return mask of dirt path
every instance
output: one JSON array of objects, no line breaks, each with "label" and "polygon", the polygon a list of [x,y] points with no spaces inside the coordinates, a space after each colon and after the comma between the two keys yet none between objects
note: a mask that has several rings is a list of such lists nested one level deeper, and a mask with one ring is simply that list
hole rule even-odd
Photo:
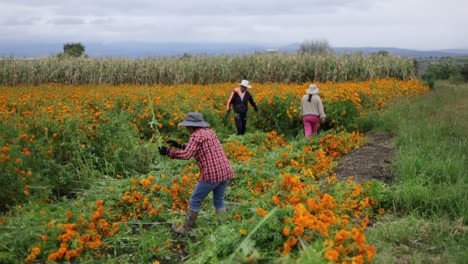
[{"label": "dirt path", "polygon": [[391,183],[393,179],[391,163],[394,157],[394,152],[395,148],[393,143],[393,139],[390,134],[381,132],[370,132],[365,134],[367,141],[360,149],[356,149],[351,151],[340,159],[337,166],[334,171],[337,175],[337,178],[341,180],[347,180],[350,176],[354,176],[355,181],[360,182],[364,182],[371,179],[375,179],[380,180],[386,183]]}]

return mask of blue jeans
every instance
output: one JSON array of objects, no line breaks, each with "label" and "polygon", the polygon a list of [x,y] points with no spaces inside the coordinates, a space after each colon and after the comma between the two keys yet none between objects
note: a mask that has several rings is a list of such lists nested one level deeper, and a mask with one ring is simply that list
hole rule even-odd
[{"label": "blue jeans", "polygon": [[198,212],[201,206],[201,204],[208,194],[212,191],[213,193],[213,203],[216,210],[225,209],[224,201],[225,191],[229,184],[230,180],[222,182],[198,182],[191,196],[189,206],[190,210]]}]

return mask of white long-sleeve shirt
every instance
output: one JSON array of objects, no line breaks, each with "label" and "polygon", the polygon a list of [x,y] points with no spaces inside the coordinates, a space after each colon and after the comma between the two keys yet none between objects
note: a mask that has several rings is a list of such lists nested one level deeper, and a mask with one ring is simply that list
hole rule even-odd
[{"label": "white long-sleeve shirt", "polygon": [[316,95],[312,95],[311,101],[309,102],[308,103],[309,94],[305,94],[302,99],[301,102],[301,114],[302,116],[307,115],[317,115],[321,117],[319,118],[324,118],[326,117],[323,106],[320,96]]}]

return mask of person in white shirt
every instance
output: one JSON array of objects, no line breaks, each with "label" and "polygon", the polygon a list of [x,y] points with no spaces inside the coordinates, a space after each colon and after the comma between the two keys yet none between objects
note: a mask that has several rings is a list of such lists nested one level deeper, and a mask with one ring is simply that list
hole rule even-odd
[{"label": "person in white shirt", "polygon": [[312,135],[317,135],[320,122],[324,123],[326,117],[321,99],[319,95],[319,91],[318,87],[314,84],[310,84],[308,89],[306,90],[306,94],[302,97],[301,102],[301,113],[303,120],[304,129],[305,137],[308,138]]}]

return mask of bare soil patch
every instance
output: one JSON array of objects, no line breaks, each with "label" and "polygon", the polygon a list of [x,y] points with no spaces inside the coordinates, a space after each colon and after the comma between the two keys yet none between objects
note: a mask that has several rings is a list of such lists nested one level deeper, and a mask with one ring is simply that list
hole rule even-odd
[{"label": "bare soil patch", "polygon": [[354,180],[358,182],[364,182],[373,179],[379,180],[387,183],[391,183],[393,179],[392,168],[392,163],[394,158],[395,150],[392,134],[372,131],[365,134],[367,141],[361,148],[352,150],[338,161],[338,165],[334,170],[339,180],[347,180],[350,176],[354,176]]}]

